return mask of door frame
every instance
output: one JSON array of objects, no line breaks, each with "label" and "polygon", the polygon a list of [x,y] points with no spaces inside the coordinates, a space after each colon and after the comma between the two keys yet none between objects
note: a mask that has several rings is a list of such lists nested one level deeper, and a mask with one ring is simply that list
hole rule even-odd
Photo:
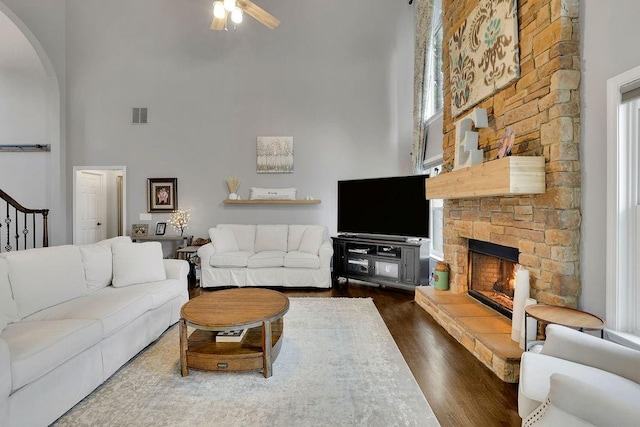
[{"label": "door frame", "polygon": [[72,191],[73,195],[72,212],[73,212],[72,219],[72,223],[73,243],[77,245],[77,222],[78,218],[76,218],[77,200],[77,182],[80,171],[122,171],[122,227],[123,235],[126,235],[126,226],[127,192],[126,166],[73,166],[73,187]]}]

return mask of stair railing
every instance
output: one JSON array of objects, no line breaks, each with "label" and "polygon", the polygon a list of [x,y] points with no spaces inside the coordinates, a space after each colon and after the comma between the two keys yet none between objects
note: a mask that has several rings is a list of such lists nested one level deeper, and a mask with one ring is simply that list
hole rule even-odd
[{"label": "stair railing", "polygon": [[[42,237],[42,247],[48,247],[48,209],[30,209],[23,206],[5,192],[0,189],[0,199],[4,200],[6,207],[6,216],[0,219],[0,252],[7,252],[27,249],[36,247],[37,234],[41,233]],[[40,230],[36,224],[36,215],[42,215],[42,227]],[[0,215],[2,215],[2,206],[0,202]]]}]

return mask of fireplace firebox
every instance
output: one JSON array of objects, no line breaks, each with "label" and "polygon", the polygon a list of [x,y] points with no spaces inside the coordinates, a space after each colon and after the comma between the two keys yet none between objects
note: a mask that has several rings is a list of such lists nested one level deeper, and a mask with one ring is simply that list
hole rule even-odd
[{"label": "fireplace firebox", "polygon": [[468,264],[469,268],[468,272],[469,294],[473,297],[510,318],[512,317],[516,265],[518,261],[519,253],[518,249],[482,241],[469,239]]}]

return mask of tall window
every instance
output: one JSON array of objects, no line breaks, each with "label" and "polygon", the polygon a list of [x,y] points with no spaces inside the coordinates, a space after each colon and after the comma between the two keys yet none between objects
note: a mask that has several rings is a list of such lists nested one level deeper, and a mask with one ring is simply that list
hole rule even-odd
[{"label": "tall window", "polygon": [[[640,98],[640,66],[608,81],[608,131],[607,216],[607,326],[612,329],[640,337]],[[611,332],[614,340],[624,335]]]},{"label": "tall window", "polygon": [[427,57],[425,69],[425,87],[424,100],[425,104],[424,115],[424,121],[426,122],[437,113],[442,110],[443,102],[442,44],[443,36],[442,22],[443,20],[442,13],[442,0],[434,0],[433,5],[431,28],[431,32],[427,46]]}]

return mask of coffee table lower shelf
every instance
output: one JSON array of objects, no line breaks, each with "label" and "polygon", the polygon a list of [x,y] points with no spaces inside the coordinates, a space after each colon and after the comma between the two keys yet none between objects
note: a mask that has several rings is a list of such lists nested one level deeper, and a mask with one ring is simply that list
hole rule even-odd
[{"label": "coffee table lower shelf", "polygon": [[[186,365],[187,369],[193,369],[205,371],[217,371],[240,372],[262,371],[264,367],[264,357],[262,345],[263,327],[250,328],[241,342],[215,342],[216,332],[197,329],[187,338]],[[283,324],[283,319],[279,318],[271,323],[272,342],[271,357],[272,363],[276,359],[282,346]]]}]

